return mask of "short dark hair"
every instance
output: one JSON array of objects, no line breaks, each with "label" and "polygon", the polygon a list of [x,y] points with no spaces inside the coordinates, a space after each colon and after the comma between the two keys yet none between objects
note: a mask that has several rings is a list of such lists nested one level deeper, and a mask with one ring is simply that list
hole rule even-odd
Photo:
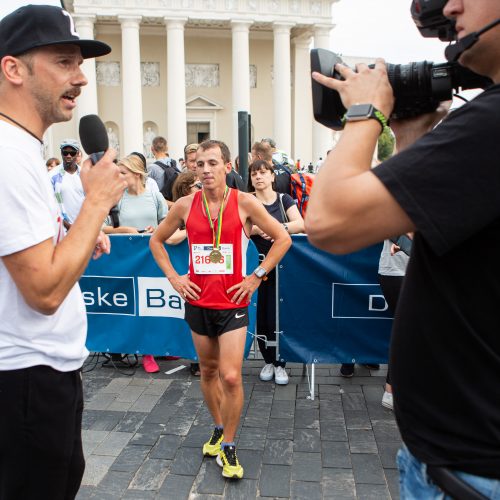
[{"label": "short dark hair", "polygon": [[57,166],[58,165],[61,163],[59,159],[55,157],[50,157],[46,162],[46,166],[49,167],[51,163],[55,162]]},{"label": "short dark hair", "polygon": [[205,140],[199,145],[199,149],[203,151],[219,147],[222,158],[225,164],[230,163],[231,161],[231,157],[230,152],[228,146],[224,142],[217,140]]},{"label": "short dark hair", "polygon": [[153,139],[152,143],[152,147],[154,151],[161,153],[166,153],[167,151],[167,141],[164,137],[160,136],[158,136]]},{"label": "short dark hair", "polygon": [[[251,180],[251,173],[258,171],[262,169],[269,170],[273,175],[275,172],[273,166],[268,162],[264,160],[256,160],[249,165],[248,174],[248,192],[252,192],[254,189]],[[272,185],[273,190],[276,190],[274,181]]]}]

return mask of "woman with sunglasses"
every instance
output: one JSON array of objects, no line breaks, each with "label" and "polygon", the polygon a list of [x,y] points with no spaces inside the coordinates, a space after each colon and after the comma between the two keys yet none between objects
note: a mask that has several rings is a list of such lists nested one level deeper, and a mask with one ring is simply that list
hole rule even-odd
[{"label": "woman with sunglasses", "polygon": [[[265,341],[276,341],[276,278],[275,269],[267,275],[268,279],[261,284],[259,288],[257,306],[257,331],[259,348],[264,358],[265,364],[260,373],[260,380],[269,381],[274,378],[276,384],[284,385],[288,384],[288,375],[285,369],[286,362],[276,360],[276,348],[267,346]],[[252,186],[255,192],[254,194],[262,203],[270,215],[282,223],[286,230],[291,234],[304,232],[304,222],[295,202],[290,195],[277,193],[274,188],[275,175],[273,167],[264,160],[258,160],[249,165],[249,187]],[[260,254],[266,256],[272,244],[272,239],[257,226],[253,226],[251,239],[255,244]]]}]

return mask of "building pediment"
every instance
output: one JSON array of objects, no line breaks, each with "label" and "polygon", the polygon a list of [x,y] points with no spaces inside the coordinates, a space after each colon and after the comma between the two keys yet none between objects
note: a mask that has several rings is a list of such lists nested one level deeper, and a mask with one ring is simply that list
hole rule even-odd
[{"label": "building pediment", "polygon": [[186,103],[186,109],[207,110],[220,110],[225,109],[221,105],[203,96],[199,95],[195,95],[187,98]]},{"label": "building pediment", "polygon": [[117,23],[117,16],[124,15],[140,16],[143,24],[155,26],[164,24],[166,19],[183,19],[189,28],[219,28],[226,29],[231,28],[231,20],[245,21],[251,24],[252,29],[263,30],[272,30],[273,23],[290,23],[292,27],[313,27],[319,24],[331,25],[332,16],[331,7],[337,0],[126,0],[65,0],[67,6],[74,14],[97,16],[100,23]]}]

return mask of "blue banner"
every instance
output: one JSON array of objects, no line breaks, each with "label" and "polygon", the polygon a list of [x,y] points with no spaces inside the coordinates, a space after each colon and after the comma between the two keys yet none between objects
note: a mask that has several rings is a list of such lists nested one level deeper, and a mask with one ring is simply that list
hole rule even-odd
[{"label": "blue banner", "polygon": [[335,256],[312,247],[304,235],[293,236],[293,245],[279,266],[279,290],[280,304],[279,327],[279,346],[280,360],[309,363],[380,363],[387,362],[392,318],[378,283],[377,271],[382,244],[374,246],[358,252],[342,256]]},{"label": "blue banner", "polygon": [[[112,235],[112,253],[90,262],[80,283],[87,310],[88,326],[87,347],[90,351],[138,354],[175,355],[190,359],[197,360],[188,325],[184,321],[184,302],[170,284],[156,264],[149,250],[149,235]],[[169,257],[178,274],[186,274],[188,270],[188,252],[187,241],[179,245],[168,247]],[[258,264],[258,254],[254,245],[250,242],[247,254],[247,273],[251,273]],[[249,308],[249,332],[255,332],[256,297],[255,295]],[[254,337],[247,335],[247,354]]]}]

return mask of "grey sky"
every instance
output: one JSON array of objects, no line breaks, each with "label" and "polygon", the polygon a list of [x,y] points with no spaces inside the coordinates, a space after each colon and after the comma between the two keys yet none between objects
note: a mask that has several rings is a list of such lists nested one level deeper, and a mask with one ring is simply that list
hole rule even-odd
[{"label": "grey sky", "polygon": [[53,5],[58,6],[62,6],[60,0],[0,0],[0,19],[11,12],[24,5],[32,4]]},{"label": "grey sky", "polygon": [[[336,26],[331,32],[331,50],[346,56],[383,57],[387,62],[403,64],[413,61],[422,61],[445,62],[444,51],[448,43],[432,38],[425,38],[421,36],[412,19],[410,13],[411,0],[339,0],[333,7],[333,22]],[[481,91],[476,90],[459,92],[463,96],[470,100]],[[463,106],[463,101],[454,98],[452,108]]]},{"label": "grey sky", "polygon": [[423,38],[414,24],[410,14],[411,0],[339,0],[333,7],[333,22],[337,26],[332,30],[331,39],[331,47],[333,51],[348,56],[363,56],[384,57],[388,63],[404,63],[425,60],[437,62],[445,61],[444,50],[447,44],[436,39]]}]

